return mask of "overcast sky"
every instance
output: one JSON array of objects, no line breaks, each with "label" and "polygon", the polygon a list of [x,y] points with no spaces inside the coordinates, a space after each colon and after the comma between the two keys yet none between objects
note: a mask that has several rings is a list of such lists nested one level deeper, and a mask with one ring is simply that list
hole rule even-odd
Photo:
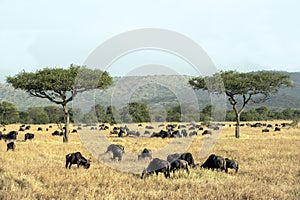
[{"label": "overcast sky", "polygon": [[[83,64],[89,54],[103,42],[118,34],[135,29],[146,28],[158,28],[172,30],[182,34],[193,40],[203,48],[215,64],[218,70],[233,70],[244,71],[271,70],[300,71],[300,0],[208,0],[204,1],[196,0],[179,1],[175,0],[127,0],[119,1],[113,0],[109,1],[95,0],[86,1],[32,0],[25,1],[19,0],[0,0],[0,83],[4,82],[7,76],[16,74],[22,70],[31,71],[46,67],[68,67],[71,63],[78,64]],[[175,71],[179,73],[193,74],[192,70],[187,69],[184,62],[164,54],[157,54],[157,52],[145,52],[126,56],[114,64],[116,70],[111,69],[110,74],[115,75],[122,75],[128,73],[125,68],[140,65],[146,65],[161,59],[163,64],[173,66]]]}]

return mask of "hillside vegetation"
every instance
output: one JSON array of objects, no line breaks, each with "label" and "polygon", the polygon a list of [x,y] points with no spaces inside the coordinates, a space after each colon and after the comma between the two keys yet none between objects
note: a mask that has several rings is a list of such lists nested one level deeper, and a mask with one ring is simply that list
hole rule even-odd
[{"label": "hillside vegetation", "polygon": [[[166,75],[161,76],[149,76],[145,77],[141,76],[123,77],[114,77],[114,84],[106,91],[95,91],[87,92],[83,94],[79,94],[76,101],[84,103],[80,106],[83,111],[87,111],[90,109],[90,105],[84,102],[90,102],[90,99],[95,99],[95,103],[107,106],[111,104],[111,100],[113,99],[115,105],[124,106],[124,102],[123,100],[124,94],[130,94],[130,102],[143,102],[149,104],[153,104],[158,103],[166,107],[171,107],[179,103],[176,95],[186,95],[186,88],[190,88],[188,81],[190,77],[186,76]],[[255,104],[256,108],[263,105],[273,108],[285,108],[300,109],[300,72],[294,73],[281,72],[289,74],[292,81],[295,87],[282,89],[277,95],[271,97],[271,99],[261,104]],[[10,86],[6,84],[0,84],[0,101],[8,101],[17,105],[20,110],[26,110],[31,107],[42,107],[51,104],[48,100],[31,97],[20,90],[15,90]],[[204,108],[207,104],[210,104],[210,97],[207,92],[199,91],[195,91],[199,103],[200,109]],[[177,86],[173,88],[169,86],[172,85]],[[190,103],[188,102],[179,102],[182,103]],[[253,107],[254,105],[250,105],[248,106]]]},{"label": "hillside vegetation", "polygon": [[[130,199],[300,199],[300,171],[299,164],[300,156],[299,152],[300,132],[298,128],[284,128],[279,132],[262,133],[262,128],[241,127],[242,137],[236,140],[233,135],[234,127],[229,127],[227,122],[226,126],[222,128],[220,137],[211,153],[238,160],[240,164],[240,171],[235,175],[232,170],[227,174],[220,172],[202,169],[192,169],[189,176],[183,170],[171,175],[171,179],[165,179],[162,174],[144,179],[140,179],[140,172],[132,173],[127,173],[114,170],[97,160],[96,155],[103,155],[104,148],[99,140],[90,141],[89,138],[100,136],[100,130],[92,130],[88,127],[77,133],[70,134],[69,143],[64,144],[61,137],[55,137],[50,134],[56,129],[55,125],[47,131],[44,130],[50,125],[32,125],[30,132],[35,133],[35,138],[31,141],[22,142],[25,132],[19,132],[15,151],[6,151],[6,145],[5,141],[0,141],[0,199]],[[114,162],[108,158],[112,155],[107,154],[106,158],[112,165],[117,166],[130,161],[128,155],[132,152],[141,152],[144,147],[156,150],[168,143],[172,139],[127,137],[119,139],[115,136],[108,136],[111,129],[101,132],[106,135],[109,141],[124,145],[127,151],[122,162]],[[79,168],[75,165],[70,169],[65,169],[65,154],[80,151],[87,158],[91,158],[92,163],[89,169]],[[197,135],[188,150],[194,155],[196,163],[203,163],[207,157],[199,157],[198,154],[205,138],[210,136]],[[149,161],[140,161],[132,160],[131,164],[146,167]],[[5,132],[18,129],[20,125],[8,125]],[[137,127],[137,124],[128,124],[129,128]],[[86,147],[90,149],[100,149],[95,152],[90,152]],[[37,127],[42,127],[44,131],[37,131]],[[181,149],[176,149],[174,153],[181,153]],[[154,153],[154,157],[166,158]],[[155,125],[155,131],[160,129]],[[280,123],[274,121],[270,124]]]}]

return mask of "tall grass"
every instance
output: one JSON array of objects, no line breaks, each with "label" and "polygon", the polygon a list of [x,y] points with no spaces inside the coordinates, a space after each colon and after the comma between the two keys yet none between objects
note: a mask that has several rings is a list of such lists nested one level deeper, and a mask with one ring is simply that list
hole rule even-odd
[{"label": "tall grass", "polygon": [[[161,148],[171,141],[158,138],[134,138],[128,137],[120,139],[113,137],[107,137],[111,142],[123,144],[126,150],[124,160],[120,163],[109,160],[110,155],[105,155],[96,140],[88,144],[94,152],[89,152],[82,143],[77,134],[70,134],[69,143],[64,144],[61,137],[55,137],[51,135],[55,128],[45,131],[36,131],[38,126],[43,127],[43,130],[49,125],[31,125],[31,130],[26,132],[36,133],[33,141],[16,142],[16,150],[6,152],[6,142],[0,140],[0,199],[139,199],[276,199],[300,199],[300,169],[299,165],[300,129],[285,128],[278,132],[261,133],[261,128],[242,127],[240,139],[234,139],[234,128],[226,126],[222,128],[222,132],[219,139],[211,152],[220,155],[238,160],[240,164],[240,171],[235,175],[232,170],[228,173],[199,169],[192,169],[189,176],[183,170],[171,175],[171,179],[165,179],[163,175],[149,177],[145,180],[140,178],[140,172],[127,173],[112,169],[98,160],[99,155],[109,163],[117,166],[125,163],[146,167],[149,161],[142,161],[130,160],[130,153],[138,153],[145,147],[155,150]],[[86,170],[73,165],[71,169],[65,169],[65,154],[80,151],[87,158],[91,158],[91,168]],[[188,151],[192,152],[197,163],[203,163],[206,159],[197,157],[203,141],[203,136],[197,135]],[[80,135],[82,141],[94,135],[99,135],[99,131],[85,129]],[[19,129],[19,125],[9,125],[6,132]],[[18,139],[23,140],[25,132],[19,132]],[[270,122],[274,124],[279,122]],[[108,129],[105,134],[109,133]]]}]

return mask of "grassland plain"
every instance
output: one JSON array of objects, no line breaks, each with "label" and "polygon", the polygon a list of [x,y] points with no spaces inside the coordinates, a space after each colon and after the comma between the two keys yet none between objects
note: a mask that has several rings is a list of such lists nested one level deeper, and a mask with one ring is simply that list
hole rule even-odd
[{"label": "grassland plain", "polygon": [[[50,134],[57,129],[55,125],[48,131],[44,130],[50,125],[31,125],[31,130],[26,132],[19,132],[18,140],[23,140],[24,134],[28,132],[35,133],[34,141],[16,142],[16,150],[6,152],[6,142],[0,140],[0,199],[115,199],[300,199],[300,156],[299,152],[300,142],[300,128],[284,128],[279,132],[261,133],[262,128],[241,127],[241,139],[234,138],[234,128],[227,125],[223,127],[219,138],[211,153],[213,153],[238,160],[240,164],[240,171],[235,175],[232,170],[228,174],[202,169],[192,169],[189,176],[183,170],[171,175],[171,179],[165,179],[162,174],[145,179],[140,179],[140,173],[127,173],[112,169],[98,160],[93,151],[89,152],[82,142],[95,134],[99,134],[99,130],[91,130],[78,134],[71,133],[69,143],[64,144],[61,137],[55,137]],[[114,143],[124,144],[126,151],[123,162],[146,167],[149,161],[145,161],[129,160],[128,156],[132,151],[137,153],[146,147],[156,150],[167,144],[171,139],[163,140],[159,138],[140,138],[126,137],[120,139],[114,136],[107,136],[109,140]],[[74,167],[65,170],[65,154],[80,151],[87,158],[91,158],[91,168],[87,169]],[[194,155],[196,163],[203,163],[207,157],[199,159],[198,155],[204,136],[198,135],[194,139],[188,150]],[[6,133],[11,130],[18,130],[19,124],[6,126]],[[37,131],[37,127],[43,127],[43,131]],[[120,164],[111,160],[113,166]],[[99,156],[104,151],[99,149]],[[104,133],[109,135],[109,129]],[[274,124],[279,122],[267,122]],[[93,143],[97,146],[97,140]],[[182,152],[178,148],[176,152]],[[103,158],[108,159],[109,155]],[[90,145],[92,150],[94,145]]]}]

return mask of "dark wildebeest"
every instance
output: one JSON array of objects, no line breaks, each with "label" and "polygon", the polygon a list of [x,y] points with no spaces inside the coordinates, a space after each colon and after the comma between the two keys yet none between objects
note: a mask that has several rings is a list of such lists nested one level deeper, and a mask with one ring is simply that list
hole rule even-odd
[{"label": "dark wildebeest", "polygon": [[184,160],[188,162],[188,165],[192,166],[190,167],[195,167],[195,165],[193,157],[191,153],[187,152],[188,153],[183,153],[179,154],[177,153],[168,155],[167,157],[167,161],[171,163],[176,160],[179,159]]},{"label": "dark wildebeest", "polygon": [[214,170],[215,169],[219,170],[223,171],[221,170],[226,170],[226,163],[224,158],[220,156],[216,156],[215,154],[211,154],[208,158],[201,166],[202,168],[206,168]]},{"label": "dark wildebeest", "polygon": [[138,160],[145,159],[145,158],[149,158],[151,161],[152,157],[152,151],[149,149],[145,148],[139,156],[138,154]]},{"label": "dark wildebeest", "polygon": [[110,144],[107,148],[106,152],[104,153],[108,153],[109,151],[113,152],[114,149],[117,148],[121,149],[123,152],[124,154],[125,152],[125,150],[123,145],[115,144]]},{"label": "dark wildebeest", "polygon": [[24,137],[26,138],[24,138],[25,142],[26,140],[30,140],[34,139],[34,134],[30,133],[26,133]]},{"label": "dark wildebeest", "polygon": [[42,131],[43,130],[42,127],[38,127],[37,130],[38,131]]},{"label": "dark wildebeest", "polygon": [[201,134],[204,135],[209,135],[207,134],[212,135],[212,131],[210,130],[203,130],[205,131]]},{"label": "dark wildebeest", "polygon": [[64,133],[56,130],[52,133],[52,136],[62,136],[63,134]]},{"label": "dark wildebeest", "polygon": [[154,158],[149,164],[148,167],[143,170],[141,178],[142,180],[145,176],[146,178],[149,175],[153,175],[151,174],[156,173],[157,176],[159,172],[164,173],[165,178],[170,178],[170,164],[169,162],[158,158]]},{"label": "dark wildebeest", "polygon": [[1,134],[0,140],[3,139],[4,139],[5,143],[7,140],[16,140],[18,133],[17,131],[11,131],[7,134]]},{"label": "dark wildebeest", "polygon": [[65,166],[67,169],[69,164],[69,169],[70,169],[72,164],[77,164],[77,167],[82,166],[87,169],[90,167],[90,160],[88,160],[82,156],[83,155],[79,152],[75,152],[77,153],[71,153],[66,155],[66,164]]},{"label": "dark wildebeest", "polygon": [[14,151],[16,146],[15,146],[14,142],[11,142],[7,144],[7,151],[10,150]]},{"label": "dark wildebeest", "polygon": [[185,169],[188,174],[189,174],[189,166],[187,161],[180,159],[179,159],[172,161],[170,164],[170,171],[174,171],[172,172],[175,173],[175,170],[184,169]]},{"label": "dark wildebeest", "polygon": [[279,127],[275,127],[274,131],[280,131],[281,129]]},{"label": "dark wildebeest", "polygon": [[73,133],[77,133],[77,131],[78,130],[74,129],[70,132]]},{"label": "dark wildebeest", "polygon": [[118,137],[123,137],[127,135],[126,130],[124,129],[120,129],[119,134],[118,132]]},{"label": "dark wildebeest", "polygon": [[228,173],[228,168],[233,169],[235,169],[235,173],[237,173],[239,168],[239,165],[237,161],[235,160],[231,160],[227,158],[225,158],[226,166],[225,172]]},{"label": "dark wildebeest", "polygon": [[125,151],[120,148],[115,148],[112,150],[113,156],[112,160],[113,159],[114,161],[117,157],[119,162],[120,160],[121,162],[124,153],[124,152]]},{"label": "dark wildebeest", "polygon": [[262,132],[269,132],[269,129],[265,128],[267,129],[262,129]]},{"label": "dark wildebeest", "polygon": [[188,165],[192,166],[190,167],[195,167],[195,165],[193,157],[191,153],[187,152],[188,153],[183,153],[180,155],[180,159],[184,160],[188,162]]}]

